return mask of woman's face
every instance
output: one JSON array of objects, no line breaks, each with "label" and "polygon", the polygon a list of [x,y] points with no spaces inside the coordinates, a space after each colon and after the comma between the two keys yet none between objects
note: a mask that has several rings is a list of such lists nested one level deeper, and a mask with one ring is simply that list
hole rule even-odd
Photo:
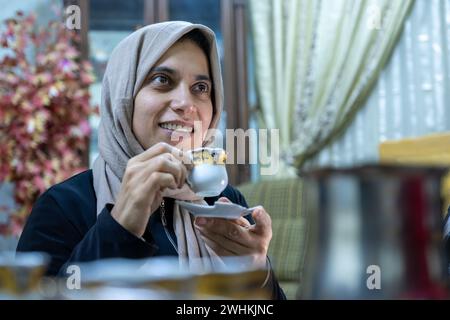
[{"label": "woman's face", "polygon": [[145,150],[159,142],[165,142],[184,150],[200,147],[211,122],[213,113],[213,107],[211,98],[212,82],[209,72],[208,61],[203,51],[193,42],[187,39],[174,44],[160,59],[150,71],[145,82],[135,98],[133,120],[132,126],[134,134]]}]

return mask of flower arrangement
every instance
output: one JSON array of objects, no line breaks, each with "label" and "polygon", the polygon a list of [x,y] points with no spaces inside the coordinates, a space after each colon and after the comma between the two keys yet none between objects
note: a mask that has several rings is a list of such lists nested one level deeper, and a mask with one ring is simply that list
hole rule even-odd
[{"label": "flower arrangement", "polygon": [[0,182],[10,182],[14,184],[14,198],[18,208],[8,213],[8,221],[0,223],[0,234],[19,235],[34,203],[40,194],[52,185],[63,180],[84,169],[82,155],[87,152],[90,129],[88,121],[89,115],[96,111],[89,105],[90,95],[88,89],[94,78],[91,65],[86,61],[81,61],[80,53],[75,46],[79,38],[76,33],[65,28],[62,22],[50,22],[46,29],[37,28],[34,15],[24,15],[19,11],[15,17],[5,21],[6,29],[0,35],[0,46],[5,54],[0,60]]}]

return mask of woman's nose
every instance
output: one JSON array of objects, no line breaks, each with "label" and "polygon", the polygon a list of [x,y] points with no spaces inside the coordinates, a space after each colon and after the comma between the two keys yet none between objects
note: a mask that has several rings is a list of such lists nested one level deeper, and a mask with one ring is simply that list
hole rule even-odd
[{"label": "woman's nose", "polygon": [[196,108],[190,92],[189,89],[180,86],[174,93],[171,104],[172,109],[178,112],[182,112],[184,114],[196,113]]}]

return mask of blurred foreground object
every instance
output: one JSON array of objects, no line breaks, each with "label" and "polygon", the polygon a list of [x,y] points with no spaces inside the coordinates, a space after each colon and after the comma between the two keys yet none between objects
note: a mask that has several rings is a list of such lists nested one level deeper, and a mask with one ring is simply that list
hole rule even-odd
[{"label": "blurred foreground object", "polygon": [[305,173],[305,183],[307,204],[305,210],[309,226],[307,243],[306,264],[298,297],[317,299],[448,299],[448,274],[443,239],[442,203],[440,193],[441,179],[447,168],[371,165],[348,169],[323,169]]},{"label": "blurred foreground object", "polygon": [[39,298],[39,284],[46,270],[49,259],[47,255],[40,253],[18,253],[7,251],[9,252],[0,252],[0,299],[18,299],[23,298],[27,299],[34,298]]},{"label": "blurred foreground object", "polygon": [[[267,270],[249,269],[245,257],[223,257],[224,265],[207,268],[182,268],[177,257],[159,257],[139,260],[121,259],[105,259],[78,265],[80,285],[78,289],[66,285],[66,283],[73,284],[74,276],[69,274],[67,279],[58,279],[58,285],[50,282],[47,288],[43,285],[41,291],[43,299],[134,299],[160,299],[164,300],[171,299],[183,300],[188,299],[270,299],[271,292],[261,287],[267,275]],[[54,290],[55,286],[58,290]]]}]

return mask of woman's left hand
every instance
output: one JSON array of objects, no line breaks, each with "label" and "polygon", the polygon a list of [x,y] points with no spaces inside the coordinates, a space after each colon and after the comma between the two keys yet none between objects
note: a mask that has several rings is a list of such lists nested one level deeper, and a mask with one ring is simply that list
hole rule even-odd
[{"label": "woman's left hand", "polygon": [[[218,218],[209,218],[197,217],[195,220],[195,226],[200,232],[205,243],[220,256],[252,256],[254,265],[258,267],[264,267],[266,264],[266,258],[268,249],[272,234],[271,218],[261,205],[254,210],[252,214],[255,224],[251,225],[248,220],[242,217],[239,219],[234,220]],[[228,199],[223,197],[218,201],[226,202],[230,202]]]}]

